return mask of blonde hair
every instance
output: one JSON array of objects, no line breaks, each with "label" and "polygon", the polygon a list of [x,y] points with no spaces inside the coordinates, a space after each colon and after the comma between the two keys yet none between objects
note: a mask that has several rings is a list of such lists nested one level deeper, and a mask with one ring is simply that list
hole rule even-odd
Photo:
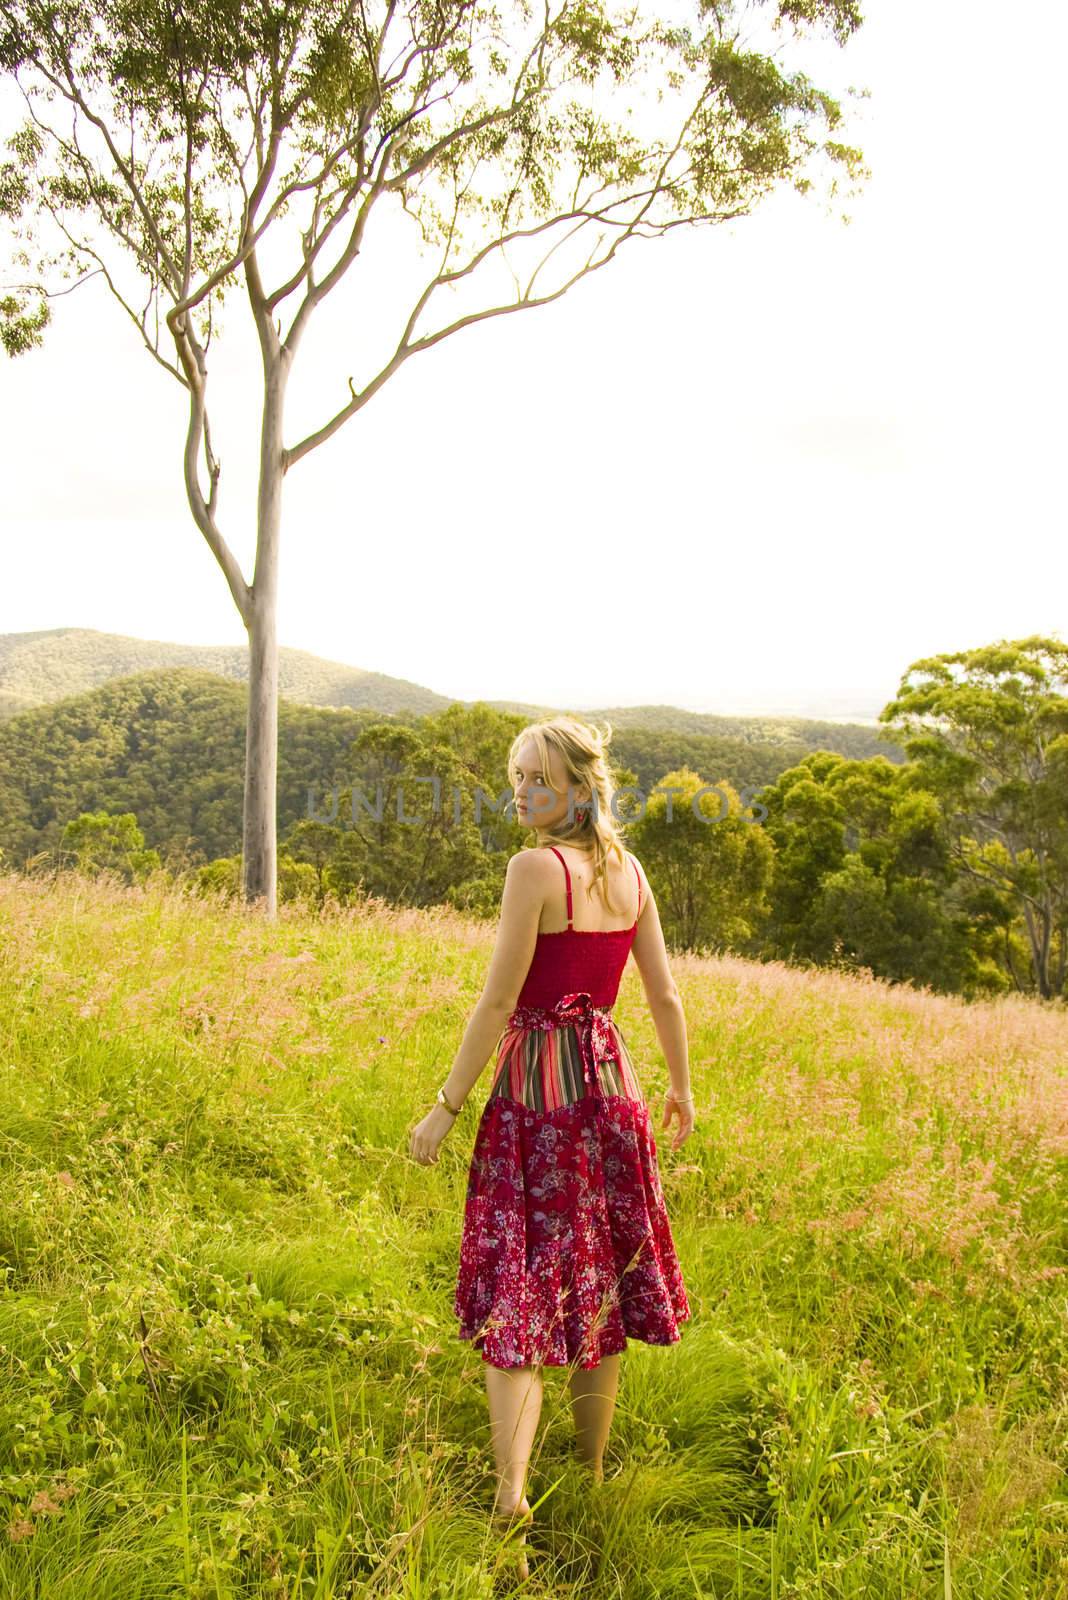
[{"label": "blonde hair", "polygon": [[[612,737],[611,723],[605,723],[605,732],[568,714],[541,719],[524,727],[513,739],[508,756],[508,780],[515,789],[519,750],[529,738],[538,750],[538,762],[545,785],[549,788],[549,746],[557,752],[564,770],[564,794],[568,787],[589,789],[591,800],[575,803],[573,820],[564,819],[556,825],[542,849],[555,841],[589,850],[595,867],[589,894],[600,880],[606,909],[617,912],[608,895],[607,862],[610,855],[625,865],[626,857],[620,828],[610,808],[615,787],[605,754]],[[585,817],[579,820],[578,805],[585,806]]]}]

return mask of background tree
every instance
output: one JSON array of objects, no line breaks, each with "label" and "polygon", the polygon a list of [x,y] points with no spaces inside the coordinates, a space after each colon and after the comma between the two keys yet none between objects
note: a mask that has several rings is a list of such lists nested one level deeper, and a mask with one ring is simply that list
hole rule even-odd
[{"label": "background tree", "polygon": [[1026,933],[1034,987],[1043,998],[1064,994],[1068,963],[1068,644],[1056,639],[1034,636],[918,660],[905,673],[897,697],[879,714],[917,766],[920,782],[939,797],[947,823],[952,857],[979,889],[1014,902]]},{"label": "background tree", "polygon": [[59,855],[61,861],[73,863],[81,871],[92,874],[103,871],[113,872],[128,883],[140,881],[161,864],[158,852],[153,849],[145,849],[144,835],[133,812],[115,815],[103,811],[94,813],[84,813],[68,822],[64,828]]},{"label": "background tree", "polygon": [[[490,876],[498,902],[505,862],[485,852],[476,822],[475,792],[478,781],[447,743],[434,738],[434,720],[425,718],[418,728],[382,722],[367,726],[352,745],[356,779],[319,800],[310,819],[335,834],[336,844],[324,874],[325,885],[343,901],[358,892],[378,896],[394,904],[426,906],[446,902],[480,910],[480,884]],[[307,825],[302,819],[287,842],[287,850],[309,861]],[[325,832],[319,834],[317,848],[322,849]]]},{"label": "background tree", "polygon": [[[466,769],[470,779],[481,786],[487,796],[499,803],[503,794],[512,795],[507,766],[508,751],[515,736],[529,719],[515,713],[502,712],[481,701],[471,706],[456,703],[426,719],[423,725],[428,736],[447,746]],[[510,856],[520,845],[525,835],[514,814],[514,806],[495,811],[486,800],[481,805],[479,832],[484,850],[491,856]],[[499,907],[499,892],[494,902],[494,908]]]},{"label": "background tree", "polygon": [[[840,803],[826,780],[838,768],[841,758],[831,752],[817,751],[783,773],[775,783],[761,788],[757,799],[767,812],[764,828],[775,850],[775,867],[763,929],[766,950],[781,958],[821,959],[819,942],[813,938],[813,912],[824,876],[844,866],[848,852],[845,820]],[[830,959],[830,951],[823,951],[822,959]]]},{"label": "background tree", "polygon": [[694,771],[683,768],[663,775],[647,796],[644,812],[627,826],[627,839],[644,864],[655,891],[660,918],[667,942],[675,949],[709,949],[722,952],[747,945],[764,908],[764,894],[772,873],[773,847],[758,821],[760,810],[745,810],[737,792],[725,780],[695,799],[708,786]]},{"label": "background tree", "polygon": [[[835,197],[840,175],[867,176],[859,151],[833,137],[842,112],[834,97],[741,38],[732,0],[697,0],[690,28],[628,10],[612,15],[601,0],[564,0],[554,14],[519,4],[506,12],[474,0],[270,4],[268,0],[63,0],[0,0],[0,63],[23,89],[32,117],[7,144],[15,157],[0,169],[0,212],[14,227],[20,276],[0,299],[0,336],[11,357],[38,345],[49,319],[48,271],[101,273],[155,362],[189,392],[182,470],[192,516],[224,574],[250,640],[243,843],[243,892],[273,914],[276,905],[277,613],[282,487],[285,474],[363,408],[406,360],[474,322],[549,303],[611,260],[625,241],[742,216],[782,183],[804,194],[821,174]],[[313,314],[371,242],[371,218],[391,202],[411,215],[438,263],[402,326],[393,354],[302,440],[284,442],[285,398],[296,354]],[[263,392],[254,574],[247,582],[218,520],[221,462],[214,451],[207,404],[207,357],[216,307],[242,277],[263,360]],[[824,30],[842,46],[862,22],[856,0],[775,0],[757,20],[799,38]],[[428,332],[415,332],[442,300],[501,262],[513,273],[515,298],[476,307]],[[286,222],[291,265],[271,287],[264,279],[260,246]],[[553,240],[522,286],[505,248]],[[36,233],[42,221],[64,236],[59,254],[41,252]],[[279,312],[288,300],[293,314],[284,334]]]},{"label": "background tree", "polygon": [[806,963],[863,969],[892,982],[914,981],[941,991],[970,993],[1004,989],[1007,980],[991,956],[982,919],[977,920],[950,854],[942,809],[936,796],[925,789],[916,767],[879,758],[852,761],[830,752],[816,752],[760,790],[759,799],[767,808],[766,830],[775,847],[775,871],[758,953]]},{"label": "background tree", "polygon": [[335,826],[303,817],[290,830],[286,840],[284,854],[291,861],[309,869],[314,882],[316,904],[321,907],[325,901],[331,886],[331,869],[343,843],[343,835]]}]

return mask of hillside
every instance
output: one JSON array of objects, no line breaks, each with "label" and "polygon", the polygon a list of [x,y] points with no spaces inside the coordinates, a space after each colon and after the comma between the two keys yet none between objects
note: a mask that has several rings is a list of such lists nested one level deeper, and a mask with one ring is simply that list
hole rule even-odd
[{"label": "hillside", "polygon": [[[283,646],[279,651],[280,697],[300,705],[373,711],[385,715],[431,715],[451,705],[483,705],[506,714],[532,719],[555,710],[572,710],[638,736],[677,736],[679,740],[706,739],[783,752],[792,764],[808,749],[831,749],[856,760],[877,753],[899,760],[899,752],[880,727],[809,718],[734,716],[689,711],[669,705],[611,706],[583,709],[494,700],[458,701],[418,684],[328,660]],[[0,635],[0,719],[81,694],[115,679],[147,671],[180,667],[209,672],[232,681],[247,682],[247,650],[239,646],[199,646],[144,640],[87,629],[67,628]]]},{"label": "hillside", "polygon": [[[23,713],[0,725],[0,843],[11,865],[57,845],[65,823],[83,811],[134,812],[148,845],[166,855],[173,849],[194,862],[229,855],[241,847],[247,687],[209,672],[183,668],[134,674],[105,683],[92,691]],[[278,813],[282,829],[306,813],[308,784],[329,786],[346,780],[350,745],[361,727],[382,714],[367,710],[312,708],[282,700],[279,711]]]},{"label": "hillside", "polygon": [[[320,918],[288,910],[276,923],[154,883],[129,890],[64,874],[50,884],[0,873],[0,1131],[5,1178],[0,1188],[0,1434],[4,1447],[0,1591],[63,1600],[159,1595],[419,1595],[488,1600],[502,1556],[487,1523],[494,1479],[482,1360],[457,1334],[452,1302],[467,1171],[491,1062],[429,1168],[409,1158],[410,1135],[449,1068],[485,974],[494,932],[453,912],[400,912],[369,904]],[[616,1010],[653,1116],[664,1194],[694,1315],[670,1350],[630,1341],[601,1491],[574,1457],[566,1369],[549,1369],[529,1480],[539,1593],[683,1600],[701,1593],[883,1599],[943,1594],[1062,1600],[1068,1549],[1064,1218],[1068,1209],[1068,1017],[1020,998],[970,1005],[861,978],[691,956],[672,963],[688,1022],[697,1126],[680,1150],[661,1126],[666,1072],[636,970],[627,966]]]},{"label": "hillside", "polygon": [[[56,848],[65,823],[85,811],[134,812],[149,848],[198,861],[233,855],[241,848],[247,684],[200,668],[149,670],[109,679],[90,691],[53,700],[0,722],[0,847],[8,864],[22,863],[39,852]],[[766,741],[756,738],[757,727],[745,722],[735,737],[730,719],[693,717],[696,727],[665,728],[623,717],[612,745],[612,760],[647,794],[667,772],[686,764],[712,784],[727,778],[737,790],[769,783],[812,749],[828,748],[856,758],[880,751],[900,760],[900,753],[867,730],[822,725],[828,738],[808,740],[783,728],[769,727]],[[354,778],[351,744],[363,727],[386,716],[431,730],[435,719],[408,709],[310,705],[283,697],[279,710],[278,835],[307,814],[309,785],[322,792]],[[506,781],[503,758],[518,721],[502,713],[495,718],[493,767],[477,774],[495,795]]]},{"label": "hillside", "polygon": [[[145,671],[179,667],[208,672],[236,682],[248,682],[248,652],[244,646],[205,646],[146,640],[80,628],[63,628],[33,632],[0,635],[0,717],[80,694],[117,678]],[[403,712],[423,714],[445,707],[450,699],[414,683],[322,659],[308,652],[281,647],[279,651],[280,696],[290,701],[314,706],[373,710],[381,714]]]}]

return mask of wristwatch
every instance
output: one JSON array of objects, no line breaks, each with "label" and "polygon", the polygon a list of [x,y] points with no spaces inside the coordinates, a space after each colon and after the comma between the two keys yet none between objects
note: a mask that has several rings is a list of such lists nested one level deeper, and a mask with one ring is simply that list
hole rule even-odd
[{"label": "wristwatch", "polygon": [[448,1101],[444,1093],[444,1088],[440,1087],[437,1093],[436,1100],[440,1104],[455,1117],[459,1114],[462,1109],[462,1104],[458,1107],[453,1107]]}]

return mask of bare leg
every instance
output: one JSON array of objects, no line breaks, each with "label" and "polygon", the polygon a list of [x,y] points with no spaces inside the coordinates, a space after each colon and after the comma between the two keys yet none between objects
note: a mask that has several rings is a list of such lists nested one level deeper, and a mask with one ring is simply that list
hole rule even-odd
[{"label": "bare leg", "polygon": [[[524,1482],[540,1414],[543,1391],[541,1368],[537,1365],[511,1369],[500,1369],[486,1363],[486,1378],[492,1437],[498,1481],[494,1504],[494,1519],[509,1529],[515,1527],[515,1518],[529,1519],[531,1508],[524,1492]],[[515,1574],[521,1581],[529,1577],[529,1565],[525,1551],[526,1529],[514,1544]]]},{"label": "bare leg", "polygon": [[486,1379],[492,1441],[498,1479],[495,1510],[498,1514],[509,1514],[522,1506],[526,1473],[540,1415],[543,1392],[543,1383],[540,1365],[508,1369],[498,1368],[486,1363]]},{"label": "bare leg", "polygon": [[574,1368],[570,1383],[578,1458],[592,1468],[595,1481],[603,1481],[603,1455],[612,1423],[619,1380],[620,1354],[603,1357],[597,1368],[590,1369]]}]

